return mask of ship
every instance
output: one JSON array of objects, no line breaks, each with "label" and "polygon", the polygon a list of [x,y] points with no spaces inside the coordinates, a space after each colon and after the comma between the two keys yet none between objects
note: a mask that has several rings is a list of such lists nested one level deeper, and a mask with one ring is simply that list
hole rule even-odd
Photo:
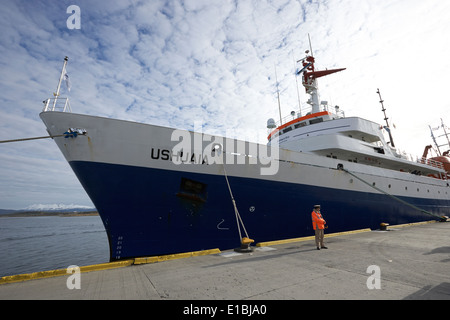
[{"label": "ship", "polygon": [[347,117],[339,107],[331,107],[319,98],[318,79],[346,69],[316,70],[314,55],[306,51],[305,57],[298,61],[297,73],[308,97],[308,113],[294,112],[276,122],[272,119],[267,120],[268,142],[264,144],[204,133],[200,130],[192,131],[97,116],[73,113],[68,99],[59,95],[68,58],[65,59],[56,93],[45,101],[40,118],[98,211],[108,237],[111,261],[125,259],[213,249],[251,248],[256,243],[314,235],[311,219],[313,205],[320,204],[328,227],[327,234],[368,228],[379,229],[381,223],[393,225],[433,220],[444,221],[450,214],[450,163],[448,155],[432,158],[410,159],[395,147],[388,121],[383,125],[358,117]]}]

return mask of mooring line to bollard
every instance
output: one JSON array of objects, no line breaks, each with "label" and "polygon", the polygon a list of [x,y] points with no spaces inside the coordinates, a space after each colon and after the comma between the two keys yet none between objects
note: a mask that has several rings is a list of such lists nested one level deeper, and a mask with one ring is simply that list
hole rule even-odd
[{"label": "mooring line to bollard", "polygon": [[59,137],[65,136],[65,134],[60,134],[62,135],[48,136],[42,136],[38,137],[24,138],[18,139],[6,140],[0,141],[0,143],[5,143],[16,142],[32,140],[45,139]]},{"label": "mooring line to bollard", "polygon": [[430,212],[405,201],[379,188],[378,188],[361,178],[344,168],[342,164],[338,164],[337,170],[340,170],[345,172],[349,174],[360,181],[378,191],[388,196],[393,199],[402,203],[416,210],[422,211],[421,212],[432,216],[437,218],[441,221],[443,221],[444,217],[440,216],[437,215]]}]

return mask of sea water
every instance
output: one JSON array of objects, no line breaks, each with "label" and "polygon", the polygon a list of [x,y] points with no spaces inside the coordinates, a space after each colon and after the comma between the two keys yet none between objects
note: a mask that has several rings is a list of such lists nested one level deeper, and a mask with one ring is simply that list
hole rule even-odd
[{"label": "sea water", "polygon": [[109,262],[109,250],[106,232],[99,216],[79,216],[73,217],[51,216],[43,217],[0,217],[0,277],[19,274],[59,269],[64,269],[71,265],[83,266],[88,265]]}]

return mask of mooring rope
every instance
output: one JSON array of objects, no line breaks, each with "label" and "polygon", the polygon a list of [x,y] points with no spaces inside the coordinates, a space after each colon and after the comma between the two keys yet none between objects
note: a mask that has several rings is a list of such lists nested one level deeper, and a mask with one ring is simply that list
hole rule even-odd
[{"label": "mooring rope", "polygon": [[[240,239],[243,240],[241,232],[240,225],[241,224],[245,233],[246,237],[249,238],[247,231],[240,215],[234,198],[228,178],[225,167],[225,163],[222,159],[222,166],[224,171],[224,175],[226,180],[227,185],[231,198],[234,208],[236,219],[239,235]],[[221,152],[224,152],[221,145],[216,145],[216,146],[213,150],[213,151],[218,153],[219,157]]]},{"label": "mooring rope", "polygon": [[36,140],[41,139],[43,139],[52,138],[65,136],[65,134],[60,134],[62,135],[48,136],[42,136],[38,137],[24,138],[19,139],[7,140],[0,141],[0,143],[21,142],[20,141]]},{"label": "mooring rope", "polygon": [[235,212],[238,230],[240,239],[242,239],[242,237],[239,222],[241,223],[247,238],[249,238],[249,237],[244,224],[239,213],[231,188],[229,182],[226,172],[224,163],[222,163],[224,172],[224,174],[227,184],[230,194],[234,208]]},{"label": "mooring rope", "polygon": [[338,165],[337,169],[345,172],[349,174],[360,181],[378,191],[384,194],[397,201],[401,202],[401,203],[421,212],[435,217],[441,220],[445,218],[441,216],[439,216],[428,211],[420,208],[395,196],[386,192],[361,178],[344,168],[342,165]]}]

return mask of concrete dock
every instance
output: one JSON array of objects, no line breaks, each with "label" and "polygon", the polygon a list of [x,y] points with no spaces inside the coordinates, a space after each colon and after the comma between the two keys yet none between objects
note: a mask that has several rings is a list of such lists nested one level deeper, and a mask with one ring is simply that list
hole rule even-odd
[{"label": "concrete dock", "polygon": [[299,239],[261,244],[251,253],[240,254],[233,251],[210,251],[202,255],[156,262],[149,259],[135,264],[127,263],[112,269],[79,273],[79,288],[68,289],[69,274],[18,282],[6,281],[0,285],[0,299],[95,299],[206,300],[245,300],[356,299],[360,300],[387,299],[450,299],[450,223],[437,222],[404,226],[390,226],[387,231],[362,230],[356,233],[332,235],[324,239],[328,249],[317,250],[313,239]]}]

